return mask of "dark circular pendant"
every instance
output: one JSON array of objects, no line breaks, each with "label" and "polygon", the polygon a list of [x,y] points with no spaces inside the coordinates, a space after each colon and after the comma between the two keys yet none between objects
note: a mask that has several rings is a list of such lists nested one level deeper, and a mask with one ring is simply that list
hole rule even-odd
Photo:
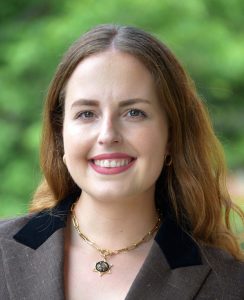
[{"label": "dark circular pendant", "polygon": [[100,261],[98,262],[97,262],[95,267],[97,271],[102,273],[107,272],[110,268],[109,264],[105,261]]}]

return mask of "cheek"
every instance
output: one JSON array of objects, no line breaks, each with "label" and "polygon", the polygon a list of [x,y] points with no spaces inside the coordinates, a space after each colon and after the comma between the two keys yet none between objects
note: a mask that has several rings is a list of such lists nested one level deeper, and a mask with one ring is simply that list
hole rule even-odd
[{"label": "cheek", "polygon": [[80,130],[81,129],[76,126],[69,125],[65,126],[64,124],[63,136],[64,146],[64,150],[67,156],[73,155],[78,156],[76,155],[81,155],[85,152],[86,152],[89,146],[89,144],[88,135],[84,132]]},{"label": "cheek", "polygon": [[166,138],[161,134],[159,134],[155,129],[154,131],[150,130],[147,135],[145,133],[140,135],[140,139],[136,145],[140,158],[140,162],[138,166],[139,173],[137,173],[140,182],[141,182],[148,188],[155,184],[163,168],[164,162],[164,158],[166,147]]},{"label": "cheek", "polygon": [[161,130],[161,131],[156,127],[152,127],[154,128],[149,128],[138,133],[136,137],[135,138],[137,146],[138,150],[139,149],[143,152],[148,155],[151,155],[153,160],[156,157],[163,157],[166,150],[167,144],[167,131],[165,130]]}]

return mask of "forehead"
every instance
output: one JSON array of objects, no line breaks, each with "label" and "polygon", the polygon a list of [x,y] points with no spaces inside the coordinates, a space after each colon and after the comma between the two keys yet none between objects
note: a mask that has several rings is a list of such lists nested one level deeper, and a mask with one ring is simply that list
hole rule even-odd
[{"label": "forehead", "polygon": [[129,53],[124,52],[114,49],[111,49],[91,55],[85,58],[77,65],[72,74],[70,78],[76,76],[83,71],[88,72],[92,71],[97,67],[109,70],[119,69],[121,71],[125,70],[128,71],[128,66],[130,66],[130,73],[138,70],[142,71],[143,73],[147,73],[150,77],[149,72],[142,62],[135,56]]},{"label": "forehead", "polygon": [[67,83],[66,88],[66,96],[68,100],[72,94],[72,97],[76,97],[88,94],[87,96],[94,98],[100,97],[102,95],[114,97],[124,98],[129,96],[138,97],[141,95],[153,97],[156,92],[155,84],[152,76],[148,70],[139,59],[130,54],[114,50],[109,50],[104,52],[89,56],[80,62],[75,69]]}]

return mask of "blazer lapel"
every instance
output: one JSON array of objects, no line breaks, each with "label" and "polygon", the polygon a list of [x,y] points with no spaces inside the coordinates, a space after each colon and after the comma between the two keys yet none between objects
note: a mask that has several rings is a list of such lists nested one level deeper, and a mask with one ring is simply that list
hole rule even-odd
[{"label": "blazer lapel", "polygon": [[137,300],[135,299],[146,300],[150,299],[159,300],[167,300],[171,299],[178,300],[188,300],[193,299],[196,295],[205,279],[208,275],[210,271],[210,267],[207,265],[196,265],[171,269],[161,249],[155,241],[151,250],[129,291],[125,300]]},{"label": "blazer lapel", "polygon": [[[24,299],[29,300],[38,299],[42,300],[50,299],[50,295],[53,300],[64,300],[63,270],[64,232],[63,228],[66,226],[66,221],[71,205],[76,199],[74,196],[70,196],[50,211],[45,211],[41,212],[28,221],[14,236],[14,240],[8,237],[2,239],[1,245],[4,264],[4,272],[7,281],[11,299],[14,300]],[[208,264],[202,262],[202,258],[199,247],[191,237],[189,233],[181,228],[181,227],[170,215],[166,215],[155,238],[153,245],[146,259],[134,281],[127,295],[126,300],[148,299],[159,300],[173,299],[188,300],[193,299],[201,288],[202,284],[210,272],[210,268]]]},{"label": "blazer lapel", "polygon": [[5,274],[11,299],[16,300],[22,299],[31,300],[36,299],[45,300],[47,299],[60,300],[64,299],[63,290],[63,230],[59,229],[42,244],[38,249],[34,250],[24,245],[19,243],[12,239],[3,239],[1,243]]}]

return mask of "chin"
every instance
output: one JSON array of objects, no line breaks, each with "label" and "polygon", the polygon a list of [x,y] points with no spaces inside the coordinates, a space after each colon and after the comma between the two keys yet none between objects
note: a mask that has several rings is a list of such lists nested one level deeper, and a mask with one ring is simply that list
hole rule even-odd
[{"label": "chin", "polygon": [[108,202],[117,202],[121,200],[119,199],[124,199],[130,197],[130,194],[121,194],[120,192],[116,192],[112,191],[114,192],[108,191],[110,192],[105,192],[94,195],[94,198],[98,199],[99,201]]},{"label": "chin", "polygon": [[89,191],[84,192],[91,198],[97,200],[97,201],[106,203],[112,202],[112,203],[116,202],[118,203],[125,200],[126,199],[131,198],[136,195],[130,192],[125,193],[121,193],[121,189],[113,189],[109,188],[111,189],[102,190],[97,189],[95,192],[95,194],[93,190],[90,194]]}]

